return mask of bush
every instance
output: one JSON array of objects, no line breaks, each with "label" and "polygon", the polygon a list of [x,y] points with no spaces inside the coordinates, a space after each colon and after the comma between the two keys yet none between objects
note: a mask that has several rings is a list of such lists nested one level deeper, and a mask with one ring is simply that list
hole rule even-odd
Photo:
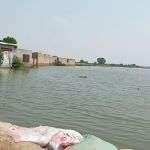
[{"label": "bush", "polygon": [[24,67],[24,66],[20,59],[16,56],[14,56],[12,62],[12,68],[17,69]]}]

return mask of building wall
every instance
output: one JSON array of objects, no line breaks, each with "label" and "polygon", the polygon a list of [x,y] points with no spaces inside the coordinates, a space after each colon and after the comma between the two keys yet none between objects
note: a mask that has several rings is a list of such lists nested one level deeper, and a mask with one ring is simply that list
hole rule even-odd
[{"label": "building wall", "polygon": [[0,42],[0,51],[1,49],[4,56],[3,65],[2,63],[1,67],[11,67],[14,54],[16,49],[17,49],[17,45],[15,44],[11,44]]},{"label": "building wall", "polygon": [[68,59],[67,64],[67,65],[74,66],[76,63],[75,59]]},{"label": "building wall", "polygon": [[[32,52],[31,50],[22,49],[18,49],[15,51],[15,55],[21,60],[24,65],[28,66],[32,66],[33,65]],[[25,56],[29,57],[29,59],[25,59]]]},{"label": "building wall", "polygon": [[50,59],[50,64],[53,65],[54,65],[57,60],[63,64],[66,65],[71,66],[75,65],[76,62],[75,59],[69,59],[55,56],[51,56]]},{"label": "building wall", "polygon": [[63,58],[59,57],[59,61],[63,64],[67,65],[68,61],[67,63],[67,58]]},{"label": "building wall", "polygon": [[57,56],[51,56],[50,55],[49,60],[50,65],[54,65],[58,58]]},{"label": "building wall", "polygon": [[3,54],[4,59],[3,60],[3,65],[2,63],[1,67],[11,67],[12,66],[12,62],[14,54],[14,52],[12,51],[4,51]]},{"label": "building wall", "polygon": [[38,66],[36,67],[41,66],[48,66],[50,63],[50,55],[46,54],[38,53],[39,52],[35,52],[33,53],[32,54],[33,62],[33,66]]},{"label": "building wall", "polygon": [[38,53],[38,64],[41,65],[49,65],[49,57],[51,57],[47,54]]}]

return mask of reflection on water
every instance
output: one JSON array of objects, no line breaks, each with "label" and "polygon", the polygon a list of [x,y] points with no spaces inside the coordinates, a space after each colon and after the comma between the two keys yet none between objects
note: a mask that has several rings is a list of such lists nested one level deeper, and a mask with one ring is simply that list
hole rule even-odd
[{"label": "reflection on water", "polygon": [[[116,145],[129,148],[134,148],[138,150],[149,150],[150,132],[150,103],[149,99],[150,95],[150,70],[138,69],[112,68],[88,67],[41,67],[43,68],[36,69],[17,71],[0,70],[0,120],[11,122],[21,125],[29,126],[42,125],[46,125],[64,128],[71,128],[83,133],[87,132],[95,135]],[[87,78],[81,78],[78,76],[87,76]]]},{"label": "reflection on water", "polygon": [[10,69],[5,68],[1,68],[0,71],[0,76],[7,74],[8,74],[13,71]]}]

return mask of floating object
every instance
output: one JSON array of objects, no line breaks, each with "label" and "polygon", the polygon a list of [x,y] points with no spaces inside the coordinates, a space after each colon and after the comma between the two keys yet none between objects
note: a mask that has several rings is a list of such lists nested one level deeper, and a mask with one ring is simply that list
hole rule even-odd
[{"label": "floating object", "polygon": [[79,76],[79,78],[87,78],[87,76]]}]

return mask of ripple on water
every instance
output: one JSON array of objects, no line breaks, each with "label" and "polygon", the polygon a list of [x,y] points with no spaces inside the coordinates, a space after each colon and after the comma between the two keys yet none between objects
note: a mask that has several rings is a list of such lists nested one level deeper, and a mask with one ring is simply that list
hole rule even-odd
[{"label": "ripple on water", "polygon": [[[11,72],[4,73],[0,72],[0,119],[3,121],[7,121],[22,125],[30,126],[41,125],[46,125],[64,128],[68,128],[77,130],[83,133],[87,132],[98,136],[116,145],[142,150],[149,150],[150,132],[150,104],[149,100],[150,94],[150,71],[142,69],[109,68],[91,67],[45,67],[37,69],[32,69],[28,72]],[[79,78],[79,75],[87,76],[89,78],[83,79]]]}]

